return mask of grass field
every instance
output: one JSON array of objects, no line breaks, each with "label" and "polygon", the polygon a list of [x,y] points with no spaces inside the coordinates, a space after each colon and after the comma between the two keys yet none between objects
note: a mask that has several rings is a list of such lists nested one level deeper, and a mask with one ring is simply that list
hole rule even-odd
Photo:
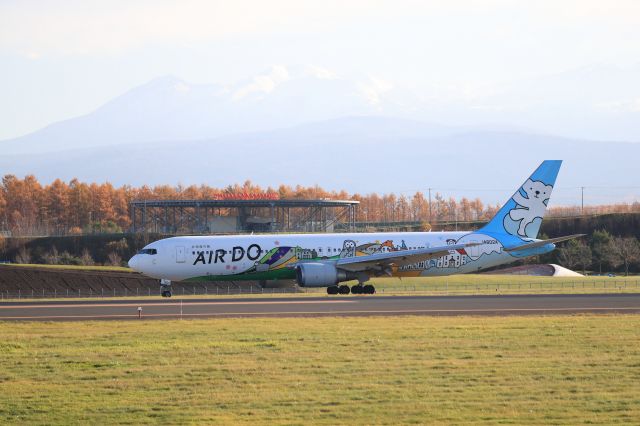
[{"label": "grass field", "polygon": [[[465,274],[442,277],[392,278],[373,278],[370,282],[375,285],[379,295],[404,295],[408,294],[429,295],[462,295],[541,294],[619,293],[640,293],[640,276],[620,277],[578,277],[574,278],[507,275]],[[326,296],[326,288],[305,288],[301,289],[287,288],[268,288],[263,290],[256,284],[251,287],[245,286],[239,289],[235,284],[224,283],[219,287],[174,283],[174,297],[187,298],[211,298],[226,297],[229,290],[229,297],[275,297]],[[102,293],[98,287],[93,293],[94,297],[87,297],[89,289],[82,289],[81,297],[67,297],[63,291],[56,294],[50,291],[40,297],[39,290],[32,293],[39,300],[99,300]],[[120,290],[118,298],[136,299],[150,296],[159,298],[159,290],[143,289],[139,292],[133,287],[126,296]],[[20,297],[15,291],[9,294],[0,290],[0,302],[33,298],[30,290],[26,289]],[[103,294],[109,298],[112,290],[108,288]]]},{"label": "grass field", "polygon": [[[378,295],[403,295],[408,294],[431,295],[458,295],[481,294],[487,295],[506,294],[571,294],[594,293],[640,293],[640,277],[636,276],[624,277],[575,277],[577,278],[505,275],[466,274],[443,277],[389,278],[373,278],[369,283],[374,284]],[[262,289],[256,286],[251,288],[245,288],[240,296],[254,297],[258,295],[279,297],[286,296],[313,296],[326,295],[326,288],[301,288],[302,292],[292,293],[290,289]],[[223,285],[217,290],[213,287],[204,294],[202,289],[193,287],[195,295],[188,284],[182,287],[178,282],[174,289],[174,297],[225,297],[227,288]],[[238,297],[238,289],[231,285],[232,297]],[[355,283],[349,281],[350,286]]]},{"label": "grass field", "polygon": [[601,424],[640,423],[640,316],[622,316],[513,317],[501,318],[462,317],[446,318],[421,317],[234,319],[181,321],[50,323],[0,323],[0,424],[156,424],[320,424],[495,423],[518,424]]},{"label": "grass field", "polygon": [[596,276],[584,277],[556,277],[509,275],[465,274],[441,277],[393,278],[372,279],[379,293],[420,292],[431,294],[507,294],[530,293],[580,293],[609,291],[622,292],[640,292],[640,277],[636,276],[624,277],[600,277]]}]

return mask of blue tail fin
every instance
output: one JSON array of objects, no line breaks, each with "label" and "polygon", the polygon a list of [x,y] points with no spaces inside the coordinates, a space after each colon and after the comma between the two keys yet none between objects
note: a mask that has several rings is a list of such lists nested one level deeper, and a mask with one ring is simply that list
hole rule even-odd
[{"label": "blue tail fin", "polygon": [[482,232],[504,234],[510,234],[522,238],[537,238],[538,233],[562,162],[561,160],[545,160],[541,164],[499,211],[488,224],[481,229]]}]

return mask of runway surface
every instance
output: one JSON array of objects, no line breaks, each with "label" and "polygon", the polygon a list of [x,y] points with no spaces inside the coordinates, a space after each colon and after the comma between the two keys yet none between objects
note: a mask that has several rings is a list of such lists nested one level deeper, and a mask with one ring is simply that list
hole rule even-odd
[{"label": "runway surface", "polygon": [[96,301],[10,302],[0,303],[0,320],[79,320],[138,319],[139,315],[143,319],[221,317],[350,316],[397,315],[491,315],[495,316],[510,315],[599,313],[640,313],[640,294],[583,294],[579,295],[515,295],[493,296],[376,296],[320,297],[256,298],[203,299],[182,299],[100,300]]}]

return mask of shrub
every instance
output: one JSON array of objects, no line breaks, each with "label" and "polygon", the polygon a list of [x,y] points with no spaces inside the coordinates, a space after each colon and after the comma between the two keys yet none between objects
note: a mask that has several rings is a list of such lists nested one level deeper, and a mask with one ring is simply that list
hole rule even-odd
[{"label": "shrub", "polygon": [[58,251],[55,245],[54,245],[49,252],[46,253],[42,256],[45,264],[56,265],[61,263],[60,260],[60,256]]},{"label": "shrub", "polygon": [[121,266],[122,264],[122,260],[121,256],[114,252],[110,252],[108,255],[108,264],[112,266]]},{"label": "shrub", "polygon": [[27,264],[31,263],[31,255],[30,250],[23,246],[24,247],[21,247],[17,254],[15,258],[16,263],[23,264]]},{"label": "shrub", "polygon": [[92,266],[96,263],[95,262],[88,249],[84,247],[82,254],[80,258],[80,264],[86,266]]}]

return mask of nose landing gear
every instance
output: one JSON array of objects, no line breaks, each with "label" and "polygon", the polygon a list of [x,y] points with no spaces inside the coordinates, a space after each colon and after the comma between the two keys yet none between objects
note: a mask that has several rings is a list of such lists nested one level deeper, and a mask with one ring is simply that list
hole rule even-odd
[{"label": "nose landing gear", "polygon": [[165,279],[161,279],[160,282],[160,292],[162,297],[166,297],[168,298],[172,296],[171,285],[171,280]]}]

